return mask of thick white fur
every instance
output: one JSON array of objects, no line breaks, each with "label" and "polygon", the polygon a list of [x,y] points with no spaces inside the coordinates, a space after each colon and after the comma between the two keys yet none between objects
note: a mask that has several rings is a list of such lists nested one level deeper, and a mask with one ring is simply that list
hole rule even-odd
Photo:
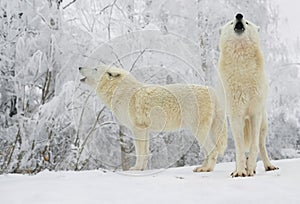
[{"label": "thick white fur", "polygon": [[147,166],[149,151],[149,131],[170,131],[184,128],[189,129],[193,132],[200,144],[204,147],[207,157],[202,166],[194,169],[195,172],[208,171],[212,171],[215,165],[218,154],[223,154],[227,145],[227,141],[225,115],[225,111],[220,104],[213,89],[202,86],[185,84],[177,84],[162,86],[144,84],[138,81],[128,72],[122,69],[111,67],[99,66],[93,69],[85,68],[80,68],[80,72],[85,78],[81,80],[96,89],[97,94],[105,105],[111,109],[111,110],[121,123],[131,129],[135,136],[136,164],[130,170],[144,170]]},{"label": "thick white fur", "polygon": [[[243,19],[242,21],[245,27],[245,31],[241,34],[235,33],[234,28],[236,20],[230,21],[220,29],[220,47],[219,72],[225,91],[227,106],[227,112],[229,116],[231,128],[235,143],[236,151],[236,169],[231,176],[254,176],[256,168],[256,162],[259,150],[266,170],[273,170],[278,168],[271,164],[266,151],[265,142],[267,130],[267,122],[265,106],[268,88],[268,84],[265,73],[263,56],[260,47],[259,36],[258,32],[259,28],[252,23]],[[248,159],[244,154],[249,151]]]}]

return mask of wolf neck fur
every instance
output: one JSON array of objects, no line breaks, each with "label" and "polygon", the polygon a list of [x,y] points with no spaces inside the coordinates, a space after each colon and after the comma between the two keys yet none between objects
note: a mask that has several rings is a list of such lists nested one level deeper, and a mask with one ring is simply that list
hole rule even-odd
[{"label": "wolf neck fur", "polygon": [[[97,93],[102,93],[99,96],[105,105],[111,108],[113,100],[114,95],[118,92],[118,94],[127,95],[137,89],[141,87],[143,85],[132,76],[131,75],[127,75],[122,77],[122,79],[118,80],[113,80],[106,78],[101,80],[97,86],[97,90],[102,90],[101,91],[97,91]],[[105,92],[102,91],[106,90]]]}]

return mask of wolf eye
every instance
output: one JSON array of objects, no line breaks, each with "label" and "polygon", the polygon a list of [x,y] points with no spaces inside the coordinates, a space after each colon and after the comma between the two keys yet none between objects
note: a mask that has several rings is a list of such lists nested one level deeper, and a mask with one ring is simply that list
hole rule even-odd
[{"label": "wolf eye", "polygon": [[97,68],[94,68],[95,71],[97,71]]},{"label": "wolf eye", "polygon": [[230,25],[233,25],[233,22],[231,22]]},{"label": "wolf eye", "polygon": [[249,24],[246,20],[246,24],[248,25]]}]

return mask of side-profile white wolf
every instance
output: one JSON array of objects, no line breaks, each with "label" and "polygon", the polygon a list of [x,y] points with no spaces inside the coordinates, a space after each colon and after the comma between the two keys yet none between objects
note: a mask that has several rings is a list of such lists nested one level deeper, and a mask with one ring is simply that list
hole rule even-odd
[{"label": "side-profile white wolf", "polygon": [[123,69],[112,67],[108,67],[103,65],[92,68],[86,68],[80,67],[79,70],[84,77],[81,81],[94,88],[97,94],[105,105],[110,109],[121,123],[131,129],[135,137],[136,163],[130,170],[144,170],[147,166],[149,151],[149,131],[169,131],[181,129],[188,129],[192,131],[201,145],[204,147],[207,158],[202,166],[194,169],[195,172],[212,171],[215,165],[218,154],[223,154],[227,145],[226,125],[224,108],[220,104],[214,90],[203,86],[187,84],[177,84],[162,86],[145,84],[138,81],[128,72]]}]

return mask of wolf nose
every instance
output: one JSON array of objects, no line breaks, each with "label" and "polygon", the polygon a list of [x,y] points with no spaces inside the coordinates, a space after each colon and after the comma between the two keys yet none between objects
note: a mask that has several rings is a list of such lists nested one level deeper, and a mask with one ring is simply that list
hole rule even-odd
[{"label": "wolf nose", "polygon": [[81,68],[83,67],[79,67],[79,70],[83,69]]},{"label": "wolf nose", "polygon": [[242,20],[243,16],[241,13],[239,13],[236,15],[236,19],[239,21]]}]

